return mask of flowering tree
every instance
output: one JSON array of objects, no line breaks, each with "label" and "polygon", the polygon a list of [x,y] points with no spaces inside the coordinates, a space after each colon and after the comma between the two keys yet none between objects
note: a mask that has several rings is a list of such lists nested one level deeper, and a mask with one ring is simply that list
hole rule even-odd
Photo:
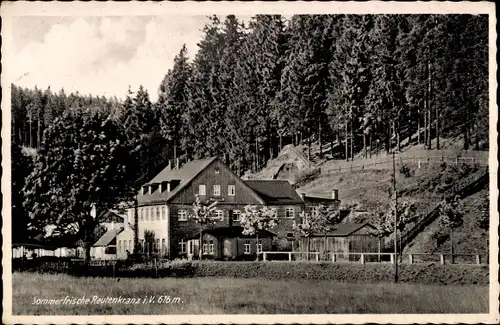
[{"label": "flowering tree", "polygon": [[325,235],[324,239],[325,243],[324,247],[326,253],[326,239],[327,241],[326,233],[329,229],[332,226],[339,223],[341,221],[340,216],[340,211],[329,206],[327,207],[320,205],[315,209],[313,209],[312,213],[307,213],[304,211],[301,212],[300,217],[300,223],[293,222],[294,231],[298,232],[302,235],[308,239],[307,249],[307,253],[309,253],[310,240],[310,236],[314,234],[314,233],[323,232]]},{"label": "flowering tree", "polygon": [[[411,223],[413,223],[418,219],[418,215],[416,212],[416,208],[415,203],[404,200],[398,201],[396,210],[396,201],[394,197],[387,212],[377,211],[372,221],[373,225],[376,228],[371,233],[379,238],[379,255],[380,253],[380,242],[383,237],[387,237],[394,232],[394,227],[396,227],[399,234],[399,250],[400,252],[402,247],[401,242],[401,235]],[[398,220],[397,225],[395,225],[396,211]]]},{"label": "flowering tree", "polygon": [[459,202],[460,198],[457,196],[445,198],[440,204],[439,207],[439,212],[441,217],[440,222],[441,226],[448,228],[450,233],[451,255],[452,263],[454,263],[454,252],[453,233],[455,230],[463,225],[463,212],[459,206]]},{"label": "flowering tree", "polygon": [[201,261],[202,257],[202,232],[205,227],[210,225],[214,225],[218,219],[215,214],[216,206],[218,202],[216,201],[211,203],[205,202],[206,203],[201,202],[199,195],[197,195],[191,211],[190,212],[188,217],[196,222],[200,227],[199,258]]},{"label": "flowering tree", "polygon": [[244,212],[240,217],[240,223],[243,227],[243,235],[256,235],[257,259],[259,251],[258,246],[259,241],[258,238],[258,232],[262,230],[272,229],[277,225],[278,219],[275,211],[265,206],[261,208],[254,205],[247,205]]}]

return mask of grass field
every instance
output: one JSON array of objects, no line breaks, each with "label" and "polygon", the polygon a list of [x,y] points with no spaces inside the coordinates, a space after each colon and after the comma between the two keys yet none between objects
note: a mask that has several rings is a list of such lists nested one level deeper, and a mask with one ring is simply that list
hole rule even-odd
[{"label": "grass field", "polygon": [[[138,314],[238,314],[242,313],[271,314],[384,313],[488,313],[488,286],[451,286],[396,284],[353,284],[306,280],[279,280],[216,278],[155,279],[105,278],[78,278],[65,275],[56,275],[24,273],[14,273],[13,278],[13,315],[95,315],[112,314],[117,315]],[[56,305],[34,304],[34,299],[64,299],[67,295],[69,299],[86,297],[91,303],[77,305],[65,304]],[[140,298],[140,304],[110,303],[92,303],[93,296],[104,297]],[[162,303],[166,298],[170,297],[170,303]]]}]

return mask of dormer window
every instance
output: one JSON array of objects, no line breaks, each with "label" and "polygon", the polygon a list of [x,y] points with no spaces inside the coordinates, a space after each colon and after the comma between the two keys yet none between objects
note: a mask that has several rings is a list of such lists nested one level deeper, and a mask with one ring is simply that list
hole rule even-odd
[{"label": "dormer window", "polygon": [[160,183],[159,186],[159,193],[162,193],[163,188],[162,187],[163,183]]},{"label": "dormer window", "polygon": [[216,175],[220,173],[220,170],[217,168],[216,167],[214,171]]},{"label": "dormer window", "polygon": [[151,185],[149,185],[149,194],[151,195],[153,190],[153,186]]}]

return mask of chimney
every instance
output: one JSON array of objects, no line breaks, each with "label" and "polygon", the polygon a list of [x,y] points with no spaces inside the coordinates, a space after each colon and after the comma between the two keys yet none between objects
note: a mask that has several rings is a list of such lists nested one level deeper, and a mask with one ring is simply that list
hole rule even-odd
[{"label": "chimney", "polygon": [[170,192],[171,190],[170,186],[170,182],[168,182],[167,185],[167,192]]},{"label": "chimney", "polygon": [[159,183],[159,193],[162,193],[162,184],[164,183]]},{"label": "chimney", "polygon": [[335,189],[333,190],[332,191],[332,199],[334,200],[338,200],[338,191],[339,190]]},{"label": "chimney", "polygon": [[140,194],[143,195],[144,195],[144,187],[145,186],[141,187],[141,191]]},{"label": "chimney", "polygon": [[176,161],[176,169],[179,169],[180,167],[180,158],[177,158]]},{"label": "chimney", "polygon": [[149,186],[149,193],[151,196],[152,192],[152,187],[154,186],[150,185]]}]

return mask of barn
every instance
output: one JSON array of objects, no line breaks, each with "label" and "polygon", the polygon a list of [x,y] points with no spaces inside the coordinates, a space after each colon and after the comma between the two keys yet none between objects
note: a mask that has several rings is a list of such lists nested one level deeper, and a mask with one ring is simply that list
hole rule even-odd
[{"label": "barn", "polygon": [[349,254],[356,253],[376,253],[382,250],[380,239],[371,232],[376,228],[368,223],[343,223],[331,227],[328,232],[320,233],[316,233],[308,237],[302,236],[299,240],[299,251],[306,253],[319,253],[321,259],[330,259],[331,253],[335,253],[338,259],[349,259]]}]

